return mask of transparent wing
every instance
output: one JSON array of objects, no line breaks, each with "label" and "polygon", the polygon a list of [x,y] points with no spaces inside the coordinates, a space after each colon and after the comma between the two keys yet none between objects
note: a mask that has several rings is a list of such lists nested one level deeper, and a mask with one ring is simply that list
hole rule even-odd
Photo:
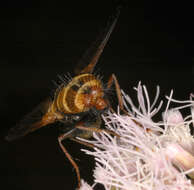
[{"label": "transparent wing", "polygon": [[24,117],[18,124],[9,130],[8,134],[5,138],[6,140],[11,141],[19,138],[26,135],[27,134],[44,126],[50,123],[53,120],[43,119],[48,112],[48,110],[52,102],[51,98],[47,98],[47,99],[40,103],[33,111],[26,115]]},{"label": "transparent wing", "polygon": [[74,71],[75,74],[77,75],[85,73],[92,73],[94,68],[100,57],[106,44],[107,44],[109,38],[115,26],[120,13],[120,9],[117,9],[116,11],[111,18],[107,25],[104,29],[99,35],[96,40],[87,51],[83,55],[79,61]]}]

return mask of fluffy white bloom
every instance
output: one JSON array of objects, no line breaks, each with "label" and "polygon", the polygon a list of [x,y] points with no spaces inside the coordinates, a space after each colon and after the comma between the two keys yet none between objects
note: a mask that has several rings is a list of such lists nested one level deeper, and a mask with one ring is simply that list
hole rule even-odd
[{"label": "fluffy white bloom", "polygon": [[[146,87],[139,83],[137,88],[134,89],[137,91],[138,106],[135,106],[133,102],[129,96],[122,92],[123,96],[124,105],[129,115],[117,113],[109,113],[103,116],[107,129],[115,131],[120,137],[112,136],[104,132],[99,134],[94,133],[94,137],[95,141],[88,141],[97,147],[93,151],[83,150],[88,154],[95,156],[96,165],[94,172],[95,183],[99,183],[103,184],[106,190],[194,190],[194,187],[186,175],[186,174],[193,178],[194,178],[194,140],[190,133],[189,125],[193,122],[192,118],[193,114],[185,118],[184,119],[179,110],[189,107],[191,108],[193,104],[193,100],[183,101],[179,101],[172,99],[172,91],[169,97],[167,97],[168,100],[166,108],[163,114],[163,121],[157,122],[153,121],[152,117],[159,111],[162,105],[162,101],[156,106],[159,95],[159,87],[157,87],[156,96],[152,104],[150,102]],[[181,106],[171,109],[169,107],[171,102],[179,103]]]}]

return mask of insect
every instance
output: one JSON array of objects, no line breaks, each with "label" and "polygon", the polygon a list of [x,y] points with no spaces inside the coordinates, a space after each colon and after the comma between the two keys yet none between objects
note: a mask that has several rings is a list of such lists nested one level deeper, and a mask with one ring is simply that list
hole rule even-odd
[{"label": "insect", "polygon": [[[15,127],[11,128],[5,140],[11,141],[19,138],[25,135],[49,124],[60,122],[66,124],[63,128],[63,133],[58,138],[59,145],[75,169],[78,180],[78,187],[80,187],[80,173],[77,165],[62,143],[63,140],[67,138],[85,145],[92,147],[92,145],[77,139],[75,137],[88,138],[92,137],[92,132],[101,132],[105,130],[101,128],[101,114],[111,107],[108,97],[106,93],[106,89],[110,89],[114,83],[120,107],[123,108],[123,106],[119,84],[114,74],[111,75],[105,87],[100,78],[93,73],[94,68],[99,59],[108,40],[116,24],[120,12],[119,8],[114,15],[113,15],[105,28],[100,34],[97,39],[81,58],[75,70],[75,76],[69,80],[65,82],[65,78],[61,79],[64,80],[58,87],[55,92],[53,98],[48,98],[42,102],[30,113],[25,116]],[[116,135],[114,132],[106,130],[108,133]]]}]

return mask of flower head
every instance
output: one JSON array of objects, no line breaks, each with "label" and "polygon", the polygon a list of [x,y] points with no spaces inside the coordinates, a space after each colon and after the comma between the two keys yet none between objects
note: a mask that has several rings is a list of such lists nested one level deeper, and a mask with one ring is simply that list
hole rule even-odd
[{"label": "flower head", "polygon": [[[128,115],[124,114],[108,112],[104,117],[106,128],[115,132],[121,137],[112,136],[106,132],[98,134],[94,133],[94,137],[95,141],[89,141],[97,147],[93,151],[83,150],[88,154],[94,156],[96,162],[96,166],[94,172],[95,183],[99,183],[103,184],[106,190],[190,190],[194,190],[194,187],[186,175],[188,175],[192,178],[194,178],[194,141],[191,135],[189,126],[192,122],[192,118],[191,116],[184,118],[179,110],[192,106],[193,104],[192,100],[184,101],[182,102],[172,99],[172,92],[168,98],[167,106],[163,114],[163,121],[156,122],[151,118],[159,112],[163,102],[162,101],[156,106],[159,95],[159,87],[157,87],[156,96],[152,104],[150,102],[147,90],[145,86],[139,83],[136,89],[137,93],[138,106],[135,106],[133,102],[129,96],[122,91],[125,108],[128,112]],[[181,104],[181,106],[169,110],[169,108],[171,101]]]}]

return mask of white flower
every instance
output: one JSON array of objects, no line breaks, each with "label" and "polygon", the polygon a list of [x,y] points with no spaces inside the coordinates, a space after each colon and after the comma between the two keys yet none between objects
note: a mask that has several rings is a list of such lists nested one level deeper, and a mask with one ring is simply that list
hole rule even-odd
[{"label": "white flower", "polygon": [[[122,92],[125,109],[128,111],[129,115],[122,115],[118,110],[118,114],[109,112],[108,114],[103,116],[107,129],[115,131],[120,137],[112,136],[106,132],[98,134],[94,132],[94,137],[95,141],[88,141],[95,145],[94,151],[83,150],[88,154],[94,156],[96,164],[94,171],[94,182],[103,184],[106,190],[194,190],[191,180],[187,178],[186,174],[194,179],[194,141],[191,135],[189,126],[193,121],[191,115],[185,118],[184,118],[179,110],[193,106],[193,100],[183,101],[179,101],[172,99],[172,92],[168,98],[167,106],[163,114],[163,121],[157,122],[153,121],[152,117],[159,112],[163,102],[161,101],[156,108],[156,106],[159,95],[159,87],[157,87],[156,97],[151,105],[146,87],[140,83],[136,89],[137,92],[138,106],[135,106],[133,102],[129,96]],[[181,106],[171,109],[169,109],[170,103],[173,102],[181,104]]]}]

